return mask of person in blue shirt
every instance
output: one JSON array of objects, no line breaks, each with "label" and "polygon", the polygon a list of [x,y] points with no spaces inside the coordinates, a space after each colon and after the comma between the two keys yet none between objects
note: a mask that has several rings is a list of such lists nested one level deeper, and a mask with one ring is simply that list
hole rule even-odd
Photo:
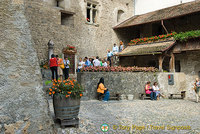
[{"label": "person in blue shirt", "polygon": [[107,62],[108,60],[111,67],[111,58],[113,55],[113,54],[108,48],[107,52],[108,50],[107,57]]},{"label": "person in blue shirt", "polygon": [[89,57],[85,57],[84,62],[85,60],[85,67],[89,67],[91,63],[88,58]]},{"label": "person in blue shirt", "polygon": [[93,60],[94,59],[90,58],[89,57],[90,67],[91,67],[95,66],[93,64]]}]

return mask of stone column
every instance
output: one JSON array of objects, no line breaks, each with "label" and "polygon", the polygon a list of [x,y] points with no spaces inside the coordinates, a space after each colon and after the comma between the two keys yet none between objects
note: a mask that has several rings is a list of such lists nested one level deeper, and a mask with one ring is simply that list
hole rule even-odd
[{"label": "stone column", "polygon": [[93,10],[92,5],[91,3],[90,15],[90,23],[93,23]]},{"label": "stone column", "polygon": [[52,40],[49,40],[48,45],[48,51],[49,59],[51,59],[51,56],[54,52],[54,48],[53,50],[54,44]]}]

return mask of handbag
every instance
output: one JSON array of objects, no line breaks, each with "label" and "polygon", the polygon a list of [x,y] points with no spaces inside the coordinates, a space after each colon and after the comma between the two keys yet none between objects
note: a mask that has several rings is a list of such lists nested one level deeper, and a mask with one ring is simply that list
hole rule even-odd
[{"label": "handbag", "polygon": [[197,87],[195,86],[193,88],[196,92]]},{"label": "handbag", "polygon": [[64,64],[61,64],[60,67],[62,69],[66,68],[65,67]]}]

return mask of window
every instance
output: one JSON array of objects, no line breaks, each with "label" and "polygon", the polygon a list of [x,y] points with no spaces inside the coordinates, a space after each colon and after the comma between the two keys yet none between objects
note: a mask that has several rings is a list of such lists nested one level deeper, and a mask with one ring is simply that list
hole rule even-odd
[{"label": "window", "polygon": [[66,25],[67,26],[74,27],[74,18],[73,13],[61,12],[61,25]]},{"label": "window", "polygon": [[92,2],[87,2],[86,14],[86,18],[87,22],[93,24],[93,23],[97,23],[97,4],[91,3]]},{"label": "window", "polygon": [[[67,9],[68,8],[69,10],[71,3],[70,5],[71,1],[72,0],[54,0],[54,6],[60,8]],[[47,0],[47,1],[48,1],[49,0]]]},{"label": "window", "polygon": [[120,22],[122,18],[122,16],[124,13],[124,11],[120,10],[118,10],[117,17],[117,22]]}]

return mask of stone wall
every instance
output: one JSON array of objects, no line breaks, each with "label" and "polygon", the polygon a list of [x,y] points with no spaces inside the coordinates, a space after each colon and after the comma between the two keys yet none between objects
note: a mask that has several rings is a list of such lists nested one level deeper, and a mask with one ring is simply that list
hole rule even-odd
[{"label": "stone wall", "polygon": [[[182,91],[186,91],[186,99],[195,99],[195,93],[188,88],[189,83],[186,82],[187,78],[187,76],[183,73],[161,73],[141,72],[85,72],[84,73],[80,73],[76,74],[78,75],[77,79],[85,89],[84,98],[85,100],[90,99],[96,99],[96,94],[97,84],[100,78],[104,77],[105,81],[105,85],[109,90],[111,94],[112,95],[116,93],[125,94],[125,95],[132,94],[134,95],[134,99],[138,99],[139,97],[139,93],[143,93],[144,92],[145,84],[147,81],[151,81],[152,83],[157,81],[158,82],[163,94],[168,97],[172,93],[179,93]],[[168,74],[174,74],[174,85],[168,85]]]},{"label": "stone wall", "polygon": [[185,74],[186,81],[187,85],[186,83],[186,87],[188,90],[188,94],[191,94],[187,96],[193,96],[194,93],[193,88],[193,84],[195,80],[195,78],[200,77],[200,60],[199,62],[200,56],[200,52],[198,51],[187,51],[189,52],[180,53],[182,54],[177,54],[175,55],[175,59],[180,61],[180,67],[181,69],[179,70]]},{"label": "stone wall", "polygon": [[47,100],[45,97],[45,94],[42,89],[42,82],[40,69],[39,67],[37,54],[34,48],[34,43],[32,39],[31,32],[29,28],[29,24],[24,14],[25,14],[24,0],[0,0],[0,22],[1,20],[0,27],[0,38],[1,42],[0,47],[0,93],[1,91],[0,100],[0,133],[12,134],[17,133],[31,133],[35,134],[46,133],[53,133],[53,122],[49,114],[49,110]]},{"label": "stone wall", "polygon": [[[119,0],[115,1],[111,0],[95,0],[99,3],[98,6],[97,25],[88,24],[86,20],[86,4],[87,6],[86,0],[70,0],[69,5],[63,10],[67,11],[74,12],[74,26],[61,25],[61,11],[60,13],[61,8],[55,7],[53,0],[50,1],[44,0],[44,3],[40,0],[36,0],[32,1],[25,1],[26,9],[26,17],[30,23],[30,27],[31,33],[39,59],[40,60],[48,58],[48,49],[47,44],[50,39],[52,39],[55,45],[55,54],[61,54],[63,47],[66,47],[67,44],[74,45],[78,50],[77,55],[81,57],[89,56],[89,57],[98,55],[102,57],[106,56],[106,52],[107,48],[112,49],[113,44],[116,43],[119,45],[119,40],[117,36],[112,27],[133,15],[133,1],[127,0]],[[119,22],[117,22],[117,14],[118,10],[122,10],[125,12]]]}]

